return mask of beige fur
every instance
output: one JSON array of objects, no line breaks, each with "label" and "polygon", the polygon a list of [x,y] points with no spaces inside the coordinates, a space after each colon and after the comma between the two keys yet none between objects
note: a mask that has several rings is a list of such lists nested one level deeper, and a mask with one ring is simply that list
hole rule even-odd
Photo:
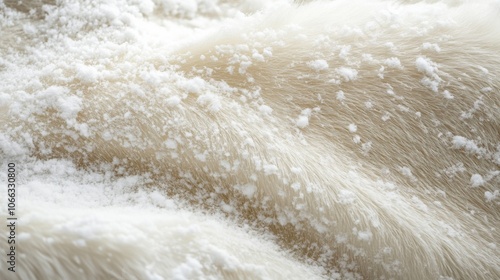
[{"label": "beige fur", "polygon": [[[150,186],[161,186],[166,194],[206,210],[225,213],[228,218],[275,235],[279,244],[301,260],[325,267],[327,277],[349,279],[500,279],[499,231],[500,213],[498,193],[500,184],[500,5],[493,1],[474,3],[450,1],[450,5],[431,3],[393,3],[381,1],[318,1],[299,5],[288,4],[228,22],[228,26],[205,37],[192,39],[172,51],[152,47],[149,53],[133,45],[128,49],[116,47],[116,55],[102,63],[75,55],[82,65],[67,64],[65,54],[55,63],[58,75],[37,75],[42,87],[25,88],[27,98],[11,101],[8,138],[38,159],[69,158],[80,168],[99,171],[103,164],[112,164],[115,177],[147,174]],[[20,157],[26,154],[18,152],[3,151],[8,157]],[[76,105],[75,110],[64,107],[68,102]],[[26,142],[25,132],[33,139]],[[86,27],[91,36],[94,29]]]}]

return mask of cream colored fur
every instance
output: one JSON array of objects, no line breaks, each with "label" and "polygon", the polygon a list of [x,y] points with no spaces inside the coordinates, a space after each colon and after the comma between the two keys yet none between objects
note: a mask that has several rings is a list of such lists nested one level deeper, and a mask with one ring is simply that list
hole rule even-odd
[{"label": "cream colored fur", "polygon": [[[63,54],[49,71],[59,71],[57,75],[35,74],[41,85],[25,86],[19,100],[12,91],[3,106],[9,108],[6,137],[20,149],[3,152],[9,158],[71,159],[79,169],[99,171],[104,165],[111,166],[115,177],[147,174],[148,182],[136,188],[160,187],[165,194],[205,210],[224,213],[230,219],[276,236],[278,244],[301,261],[324,267],[324,277],[350,279],[500,279],[499,229],[500,211],[500,3],[493,1],[470,2],[408,1],[312,1],[300,4],[286,4],[227,21],[227,27],[171,47],[154,46],[146,53],[138,43],[127,48],[115,47],[116,54],[105,60]],[[91,276],[102,279],[119,272],[120,266],[133,267],[135,255],[110,265],[89,257],[84,273],[97,265],[102,272]],[[68,258],[64,247],[42,248],[33,240],[25,245],[51,256],[58,265]],[[30,259],[29,270],[43,280],[46,265]],[[75,268],[63,265],[54,267],[54,274],[70,275]],[[86,26],[84,30],[92,36],[98,27]],[[37,222],[30,225],[33,231],[45,225]],[[239,278],[243,275],[222,274],[228,278]],[[56,43],[53,52],[65,49]],[[75,41],[79,34],[67,33]]]}]

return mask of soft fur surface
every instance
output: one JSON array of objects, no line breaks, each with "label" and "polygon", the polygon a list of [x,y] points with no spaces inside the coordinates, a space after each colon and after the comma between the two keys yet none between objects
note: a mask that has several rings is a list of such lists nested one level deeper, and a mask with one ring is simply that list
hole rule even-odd
[{"label": "soft fur surface", "polygon": [[6,279],[246,279],[335,278],[346,279],[499,279],[500,165],[500,3],[496,1],[270,1],[76,1],[27,3],[3,0],[1,21],[0,104],[2,132],[0,136],[2,163],[15,162],[19,166],[19,271],[13,275],[2,262],[0,274]]}]

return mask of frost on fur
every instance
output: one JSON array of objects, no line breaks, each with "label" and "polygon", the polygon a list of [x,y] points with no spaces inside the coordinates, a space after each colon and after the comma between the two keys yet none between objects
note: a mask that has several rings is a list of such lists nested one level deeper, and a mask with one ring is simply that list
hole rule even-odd
[{"label": "frost on fur", "polygon": [[246,278],[435,279],[500,279],[498,246],[500,217],[500,56],[500,7],[496,1],[444,1],[299,1],[137,1],[133,0],[40,2],[31,9],[22,1],[1,1],[0,74],[0,152],[2,165],[12,160],[22,163],[26,187],[25,230],[18,253],[25,255],[22,278],[120,278],[123,266],[130,277],[158,279]]}]

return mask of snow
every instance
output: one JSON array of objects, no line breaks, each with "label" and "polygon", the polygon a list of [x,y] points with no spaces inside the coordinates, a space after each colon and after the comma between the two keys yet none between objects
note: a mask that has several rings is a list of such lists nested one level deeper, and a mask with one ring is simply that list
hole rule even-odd
[{"label": "snow", "polygon": [[257,191],[257,187],[255,185],[251,184],[247,184],[242,186],[237,186],[236,188],[244,195],[248,198],[252,198]]},{"label": "snow", "polygon": [[182,80],[179,82],[179,86],[186,91],[190,93],[195,93],[199,95],[203,93],[203,92],[207,86],[205,80],[199,77],[195,77],[186,81]]},{"label": "snow", "polygon": [[402,66],[400,60],[396,57],[392,57],[387,59],[384,61],[384,64],[390,68],[402,69]]},{"label": "snow", "polygon": [[429,58],[420,56],[416,59],[415,64],[418,71],[426,75],[421,81],[421,83],[430,89],[435,92],[438,92],[438,88],[441,82],[441,78],[438,75],[438,65],[430,59]]},{"label": "snow", "polygon": [[358,231],[358,239],[361,240],[366,241],[370,241],[372,239],[373,235],[371,231]]},{"label": "snow", "polygon": [[[469,240],[495,251],[497,244],[470,234],[477,229],[496,237],[494,231],[475,223],[456,196],[455,189],[474,188],[471,201],[484,203],[484,225],[492,214],[486,211],[500,203],[499,177],[500,145],[487,125],[497,124],[495,108],[489,103],[497,92],[497,65],[486,62],[461,66],[460,57],[448,57],[455,40],[472,36],[455,27],[487,27],[455,20],[462,7],[440,16],[448,7],[445,3],[391,4],[375,1],[358,6],[347,1],[275,1],[253,0],[230,1],[214,0],[69,0],[47,5],[27,13],[12,8],[17,2],[0,0],[0,165],[13,160],[19,163],[19,192],[23,229],[16,238],[23,244],[33,245],[40,262],[50,260],[56,269],[80,272],[86,264],[95,269],[111,260],[125,273],[132,271],[144,279],[217,279],[228,278],[269,279],[353,279],[368,271],[381,271],[400,261],[410,266],[401,271],[416,271],[400,246],[407,241],[396,234],[401,227],[414,246],[419,246],[443,267],[456,264],[435,257],[443,246],[468,261],[479,256],[480,248],[469,249]],[[431,144],[438,137],[440,146],[410,150],[401,135],[411,136],[415,147],[421,147],[422,137]],[[459,130],[437,118],[449,113],[468,130]],[[444,154],[453,158],[446,164],[433,166],[433,159]],[[481,47],[488,36],[478,37],[477,48],[487,53],[493,46]],[[455,109],[436,113],[438,107]],[[0,198],[5,196],[7,188],[0,188]],[[359,266],[358,258],[370,268]],[[390,152],[402,152],[392,159]],[[432,170],[423,176],[419,170]]]},{"label": "snow", "polygon": [[210,111],[215,113],[216,112],[220,111],[222,108],[222,104],[219,96],[216,95],[211,93],[207,93],[200,95],[197,100],[197,103],[207,107]]},{"label": "snow", "polygon": [[319,60],[309,61],[307,65],[312,69],[319,72],[325,70],[329,68],[327,61],[320,59]]},{"label": "snow", "polygon": [[485,148],[483,148],[479,147],[475,141],[473,140],[468,139],[462,136],[456,135],[457,136],[453,136],[452,141],[453,146],[452,147],[456,149],[463,149],[466,151],[470,153],[476,154],[477,156],[481,157],[485,156],[487,152]]},{"label": "snow", "polygon": [[348,190],[340,190],[338,197],[338,202],[342,204],[351,204],[355,202],[356,200],[356,194]]},{"label": "snow", "polygon": [[296,121],[296,125],[300,128],[304,128],[308,126],[309,124],[309,117],[311,116],[312,110],[308,108],[303,110],[302,111],[300,115],[297,119]]},{"label": "snow", "polygon": [[178,96],[173,96],[169,97],[166,101],[168,106],[173,107],[178,106],[181,102],[181,98]]},{"label": "snow", "polygon": [[441,50],[441,49],[438,44],[426,42],[422,44],[422,49],[426,50],[430,50],[436,52],[440,52]]},{"label": "snow", "polygon": [[345,93],[342,91],[338,91],[336,95],[336,99],[342,102],[345,100]]},{"label": "snow", "polygon": [[353,133],[357,131],[357,125],[355,124],[349,124],[348,128],[349,130],[349,132]]},{"label": "snow", "polygon": [[485,181],[481,175],[479,174],[473,174],[470,179],[470,183],[472,187],[479,187],[483,185],[484,185]]},{"label": "snow", "polygon": [[169,149],[176,149],[177,147],[177,142],[173,139],[167,139],[164,143],[165,146]]},{"label": "snow", "polygon": [[299,116],[296,122],[296,125],[300,128],[304,128],[309,125],[309,117],[304,115],[300,115],[302,116]]},{"label": "snow", "polygon": [[341,67],[336,69],[337,73],[347,82],[352,81],[357,79],[358,71],[354,69],[347,67]]},{"label": "snow", "polygon": [[264,114],[266,115],[270,115],[272,113],[273,109],[270,107],[266,105],[260,105],[259,107],[259,111]]},{"label": "snow", "polygon": [[487,202],[491,202],[497,199],[498,198],[500,198],[500,190],[496,190],[492,192],[488,191],[485,192],[485,197]]},{"label": "snow", "polygon": [[449,99],[454,99],[454,96],[447,90],[446,89],[443,93],[444,98]]},{"label": "snow", "polygon": [[272,164],[266,164],[262,166],[265,174],[267,175],[278,174],[279,169],[278,168],[276,165]]}]

